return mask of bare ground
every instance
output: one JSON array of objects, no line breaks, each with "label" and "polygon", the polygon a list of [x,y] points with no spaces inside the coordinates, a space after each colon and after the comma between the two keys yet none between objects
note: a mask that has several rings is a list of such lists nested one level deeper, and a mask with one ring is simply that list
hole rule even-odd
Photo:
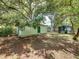
[{"label": "bare ground", "polygon": [[74,41],[73,42],[72,37],[71,35],[59,34],[61,35],[57,34],[44,34],[40,35],[37,35],[25,37],[19,37],[15,36],[9,37],[0,37],[0,59],[76,59],[77,56],[79,56],[79,43],[78,41]]}]

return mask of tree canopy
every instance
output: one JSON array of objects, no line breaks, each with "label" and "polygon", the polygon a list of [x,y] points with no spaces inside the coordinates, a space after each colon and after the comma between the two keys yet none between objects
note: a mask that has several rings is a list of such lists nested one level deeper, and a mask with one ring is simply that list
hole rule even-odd
[{"label": "tree canopy", "polygon": [[14,24],[18,22],[19,22],[20,26],[22,23],[23,26],[28,24],[29,22],[30,24],[30,21],[35,19],[36,16],[37,18],[38,14],[43,13],[55,13],[56,15],[56,23],[57,25],[61,24],[61,23],[64,19],[69,18],[70,21],[71,19],[71,21],[74,26],[73,27],[77,26],[75,27],[78,28],[79,26],[79,16],[78,18],[79,14],[79,0],[0,0],[0,12],[1,10],[0,15],[0,24],[4,24],[5,23],[10,24]]}]

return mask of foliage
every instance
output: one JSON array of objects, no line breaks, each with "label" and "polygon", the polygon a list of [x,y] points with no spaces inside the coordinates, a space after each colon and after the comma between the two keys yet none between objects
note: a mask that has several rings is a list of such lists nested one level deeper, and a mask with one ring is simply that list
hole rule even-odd
[{"label": "foliage", "polygon": [[12,27],[8,26],[7,26],[0,28],[0,36],[7,36],[13,34],[13,30]]},{"label": "foliage", "polygon": [[[5,23],[15,25],[13,24],[18,23],[16,21],[17,19],[20,23],[19,22],[19,26],[23,27],[27,25],[29,25],[29,24],[33,19],[35,22],[34,18],[35,20],[35,16],[36,18],[38,14],[43,13],[56,13],[57,14],[56,18],[56,22],[55,20],[57,26],[60,25],[61,25],[61,23],[64,19],[69,18],[70,18],[69,21],[71,18],[72,22],[73,25],[74,23],[74,27],[77,27],[78,29],[79,21],[78,23],[79,19],[78,21],[79,17],[78,18],[79,14],[79,0],[0,0],[0,12],[1,10],[0,15],[0,24],[4,24]],[[73,19],[77,20],[75,21],[75,23]],[[22,24],[21,22],[22,20]]]},{"label": "foliage", "polygon": [[40,14],[36,17],[35,18],[32,22],[32,27],[37,28],[37,32],[40,33],[40,28],[41,30],[40,25],[41,27],[41,23],[43,20],[43,16],[44,15]]}]

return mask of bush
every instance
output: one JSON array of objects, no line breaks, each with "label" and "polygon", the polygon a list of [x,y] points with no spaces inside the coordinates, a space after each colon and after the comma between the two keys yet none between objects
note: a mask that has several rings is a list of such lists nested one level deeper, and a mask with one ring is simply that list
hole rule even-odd
[{"label": "bush", "polygon": [[13,32],[13,30],[11,26],[5,26],[4,28],[0,28],[0,36],[7,36],[12,34]]}]

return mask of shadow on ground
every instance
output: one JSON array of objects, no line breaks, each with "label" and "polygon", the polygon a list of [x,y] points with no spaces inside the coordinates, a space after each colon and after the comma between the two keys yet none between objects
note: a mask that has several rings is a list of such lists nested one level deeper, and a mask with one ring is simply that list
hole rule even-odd
[{"label": "shadow on ground", "polygon": [[42,56],[46,59],[55,59],[55,57],[53,51],[64,51],[66,53],[67,52],[71,53],[76,56],[79,56],[79,42],[73,42],[75,41],[71,42],[71,41],[66,38],[68,37],[61,37],[54,35],[53,34],[51,38],[46,35],[37,35],[39,36],[33,35],[35,36],[21,37],[14,36],[10,37],[4,37],[6,38],[1,37],[0,39],[2,40],[0,43],[0,55],[5,54],[7,56],[9,56],[13,54],[17,54],[19,56],[23,54],[24,54],[28,57],[30,57],[29,53],[30,55],[30,53],[33,54],[34,52],[35,55]]}]

